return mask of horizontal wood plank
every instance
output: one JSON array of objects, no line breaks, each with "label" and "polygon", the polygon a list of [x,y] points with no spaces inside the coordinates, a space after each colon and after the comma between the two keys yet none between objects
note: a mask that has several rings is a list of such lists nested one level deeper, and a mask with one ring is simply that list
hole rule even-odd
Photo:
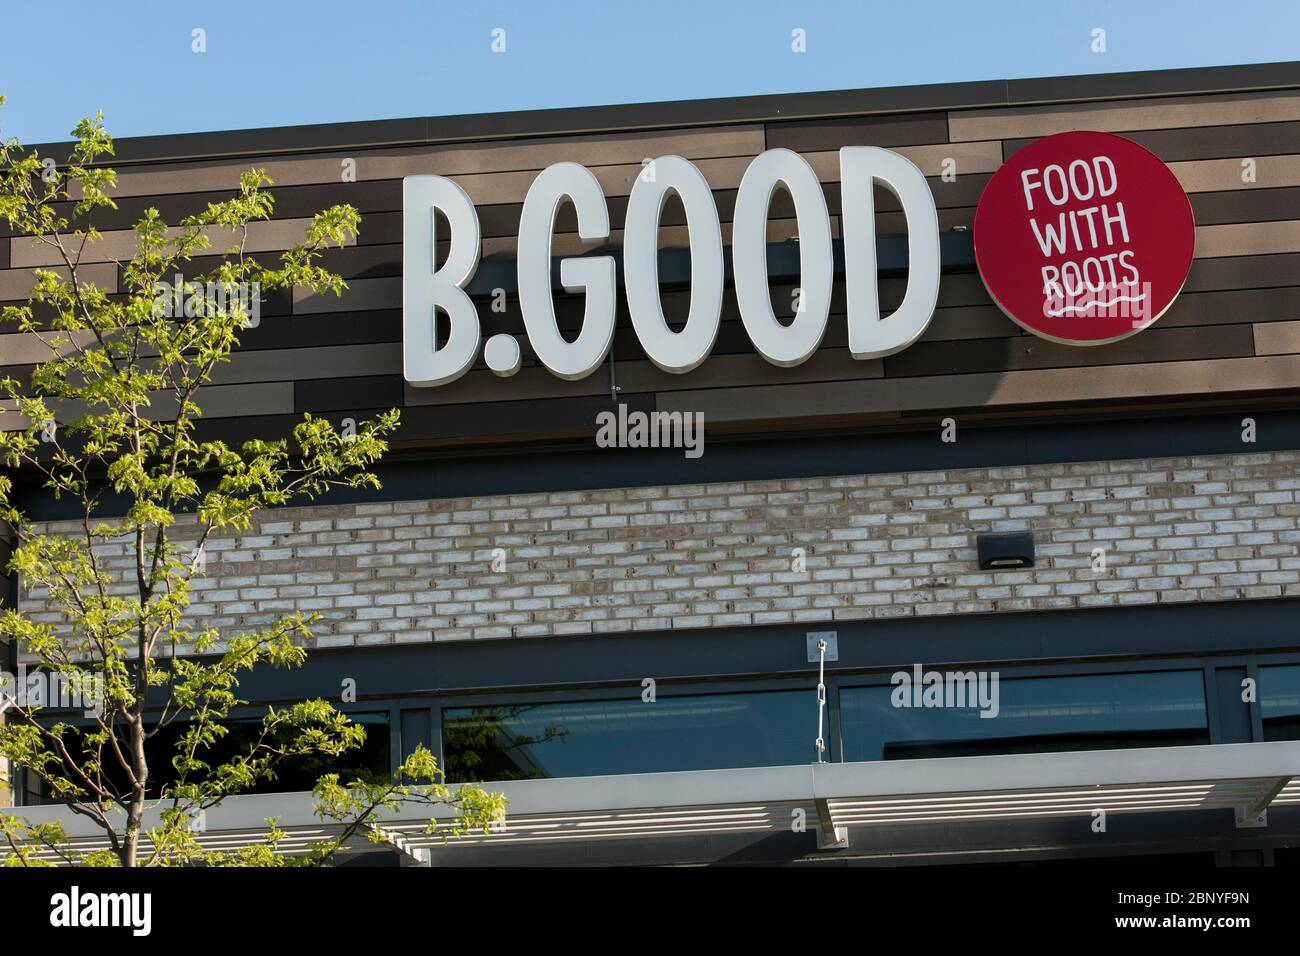
[{"label": "horizontal wood plank", "polygon": [[262,168],[277,185],[338,184],[346,188],[344,160],[354,160],[356,181],[400,179],[405,176],[427,174],[463,176],[539,170],[555,162],[570,161],[595,166],[641,162],[660,155],[675,154],[694,160],[720,156],[755,155],[763,149],[763,129],[759,125],[625,133],[606,136],[548,137],[528,140],[497,140],[466,144],[372,149],[312,155],[180,163],[133,167],[120,171],[115,197],[237,189],[240,174],[251,168]]},{"label": "horizontal wood plank", "polygon": [[1149,363],[1250,356],[1254,354],[1254,338],[1250,324],[1220,326],[1162,328],[1157,326],[1118,342],[1085,348],[1056,343],[1031,335],[1002,339],[949,342],[922,342],[885,359],[886,376],[907,377],[934,375],[957,375],[975,372]]},{"label": "horizontal wood plank", "polygon": [[847,146],[865,145],[891,148],[908,145],[944,143],[948,138],[947,114],[941,112],[810,120],[766,124],[766,144],[768,148],[785,148],[800,152],[835,149]]},{"label": "horizontal wood plank", "polygon": [[787,422],[901,412],[930,412],[1072,403],[1257,392],[1294,389],[1300,378],[1300,356],[1266,356],[1205,361],[1180,362],[851,381],[765,388],[722,388],[659,394],[660,410],[698,411],[715,424],[742,424],[770,418],[772,403],[778,403]]},{"label": "horizontal wood plank", "polygon": [[994,139],[1036,138],[1072,130],[1093,130],[1106,132],[1300,121],[1300,95],[1293,91],[1198,96],[1162,97],[1116,103],[1107,101],[1047,106],[1015,107],[953,111],[949,116],[950,137],[954,142]]},{"label": "horizontal wood plank", "polygon": [[[31,268],[0,269],[0,301],[25,301],[35,284],[36,280]],[[101,291],[112,294],[118,292],[118,271],[116,266],[110,263],[84,264],[77,269],[79,282],[92,285]],[[70,270],[62,266],[41,266],[47,271],[54,272],[66,281],[70,275]]]},{"label": "horizontal wood plank", "polygon": [[1195,257],[1200,258],[1284,253],[1300,251],[1300,220],[1285,220],[1281,221],[1203,226],[1197,227]]},{"label": "horizontal wood plank", "polygon": [[[258,252],[283,250],[303,240],[310,223],[310,219],[284,219],[249,223],[247,237],[223,227],[209,227],[204,230],[214,252],[242,246],[246,252]],[[137,238],[133,230],[105,231],[98,242],[88,243],[80,253],[80,263],[110,262],[130,259],[137,250]],[[63,261],[60,252],[34,240],[19,238],[14,240],[11,256],[13,266],[24,268],[59,264]],[[177,226],[168,229],[168,238],[176,238],[182,232]]]},{"label": "horizontal wood plank", "polygon": [[[1231,125],[1150,130],[1127,130],[1123,136],[1147,148],[1167,163],[1194,160],[1257,157],[1295,152],[1300,140],[1300,122],[1271,122],[1267,123],[1235,123]],[[1004,153],[1008,158],[1021,148],[1034,142],[1036,138],[1008,139],[1004,144]]]},{"label": "horizontal wood plank", "polygon": [[[202,388],[196,399],[204,420],[263,415],[276,415],[294,412],[292,382],[268,382],[263,383],[232,385],[209,385]],[[175,416],[175,402],[171,393],[155,393],[153,404],[141,410],[141,416],[149,420],[164,421]],[[27,421],[17,410],[12,400],[0,401],[0,430],[16,430],[28,427]],[[85,409],[67,405],[54,408],[59,422],[65,424],[85,414]]]},{"label": "horizontal wood plank", "polygon": [[1289,253],[1258,256],[1244,256],[1194,260],[1185,288],[1183,293],[1234,289],[1247,290],[1296,285],[1300,270],[1300,254]]},{"label": "horizontal wood plank", "polygon": [[[1291,321],[1284,321],[1255,324],[1253,330],[1256,353],[1260,355],[1300,354],[1300,319]],[[1300,309],[1295,314],[1300,317]]]},{"label": "horizontal wood plank", "polygon": [[1191,194],[1190,198],[1195,222],[1200,225],[1209,225],[1294,219],[1300,219],[1300,187],[1275,189],[1268,188]]},{"label": "horizontal wood plank", "polygon": [[1188,193],[1228,190],[1243,190],[1268,189],[1300,185],[1300,155],[1290,153],[1282,155],[1258,157],[1255,161],[1254,181],[1248,182],[1242,177],[1248,173],[1241,159],[1206,160],[1168,164],[1171,170]]}]

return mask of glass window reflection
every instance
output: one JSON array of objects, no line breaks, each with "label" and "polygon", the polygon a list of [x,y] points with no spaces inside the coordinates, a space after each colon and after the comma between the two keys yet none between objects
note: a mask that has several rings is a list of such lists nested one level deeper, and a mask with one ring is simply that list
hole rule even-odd
[{"label": "glass window reflection", "polygon": [[816,729],[816,697],[812,691],[780,691],[657,698],[654,702],[631,699],[554,703],[506,704],[444,710],[443,725],[444,754],[449,782],[463,782],[786,765],[810,762]]},{"label": "glass window reflection", "polygon": [[1259,696],[1265,741],[1300,740],[1300,665],[1261,666],[1259,681]]},{"label": "glass window reflection", "polygon": [[891,699],[894,686],[843,688],[840,693],[845,760],[852,761],[1201,744],[1209,742],[1203,679],[1201,671],[1006,679],[999,682],[999,705],[997,717],[981,718],[979,708],[931,707],[895,707]]}]

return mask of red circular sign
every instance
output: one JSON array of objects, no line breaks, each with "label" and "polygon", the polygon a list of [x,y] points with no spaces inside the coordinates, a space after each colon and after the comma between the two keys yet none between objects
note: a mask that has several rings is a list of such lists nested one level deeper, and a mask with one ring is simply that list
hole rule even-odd
[{"label": "red circular sign", "polygon": [[1178,180],[1158,157],[1132,141],[1107,133],[1080,131],[1052,135],[1020,149],[993,174],[980,199],[974,221],[974,245],[978,269],[992,298],[1017,324],[1049,340],[1076,345],[1098,345],[1122,339],[1149,326],[1167,310],[1183,286],[1191,266],[1195,237],[1191,206]]}]

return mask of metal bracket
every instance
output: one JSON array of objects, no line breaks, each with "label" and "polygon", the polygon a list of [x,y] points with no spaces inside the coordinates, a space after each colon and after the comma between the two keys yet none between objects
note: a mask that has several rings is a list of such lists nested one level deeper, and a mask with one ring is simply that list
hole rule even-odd
[{"label": "metal bracket", "polygon": [[806,639],[807,661],[811,663],[818,663],[821,659],[818,645],[821,640],[825,640],[827,644],[825,660],[830,661],[838,661],[837,631],[822,631],[820,632],[806,632]]},{"label": "metal bracket", "polygon": [[848,831],[846,827],[833,827],[832,836],[828,837],[825,831],[819,828],[817,835],[817,850],[833,850],[848,849]]},{"label": "metal bracket", "polygon": [[1261,811],[1257,814],[1251,815],[1248,808],[1238,805],[1234,810],[1234,821],[1236,828],[1260,828],[1267,827],[1267,810]]},{"label": "metal bracket", "polygon": [[622,387],[616,384],[615,371],[615,358],[612,343],[609,352],[609,375],[610,393],[611,401],[617,403],[619,394]]},{"label": "metal bracket", "polygon": [[1237,828],[1254,828],[1267,827],[1267,809],[1270,804],[1285,788],[1292,778],[1288,776],[1276,778],[1263,790],[1258,798],[1251,804],[1234,807],[1234,821]]},{"label": "metal bracket", "polygon": [[818,850],[848,849],[848,832],[847,827],[834,825],[832,814],[828,800],[816,797],[815,801],[818,817],[817,846]]}]

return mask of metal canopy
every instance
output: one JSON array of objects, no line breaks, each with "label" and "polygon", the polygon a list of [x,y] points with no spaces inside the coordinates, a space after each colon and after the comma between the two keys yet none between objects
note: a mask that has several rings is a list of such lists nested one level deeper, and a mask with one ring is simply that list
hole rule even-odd
[{"label": "metal canopy", "polygon": [[[923,759],[534,780],[484,784],[509,799],[508,818],[490,833],[448,838],[425,832],[428,808],[410,807],[377,821],[385,839],[408,856],[424,862],[430,849],[611,839],[646,839],[731,833],[788,831],[799,825],[818,833],[822,847],[842,846],[848,828],[1087,816],[1100,809],[1107,813],[1162,812],[1233,808],[1241,825],[1260,825],[1267,806],[1300,804],[1300,741],[1287,741],[1141,749]],[[207,812],[201,842],[207,847],[229,849],[262,841],[271,816],[288,835],[280,848],[296,853],[338,830],[316,818],[310,793],[238,796]],[[64,807],[32,807],[7,810],[34,823],[60,819],[77,851],[108,846],[93,824]],[[158,807],[147,814],[145,830],[158,821]]]}]

